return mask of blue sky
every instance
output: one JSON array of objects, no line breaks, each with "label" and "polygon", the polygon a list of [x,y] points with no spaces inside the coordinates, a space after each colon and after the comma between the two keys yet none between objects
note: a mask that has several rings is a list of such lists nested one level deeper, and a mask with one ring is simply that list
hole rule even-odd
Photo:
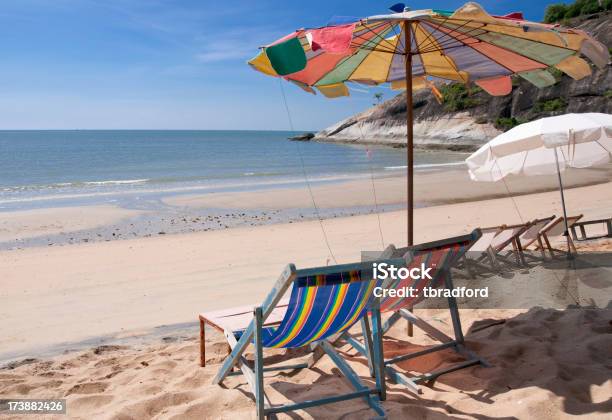
[{"label": "blue sky", "polygon": [[[3,0],[0,9],[0,129],[289,129],[289,124],[277,79],[264,76],[250,69],[244,62],[257,53],[257,48],[299,27],[323,26],[331,16],[364,16],[383,13],[393,2],[367,0],[299,1],[239,0],[235,1],[187,0]],[[351,97],[333,100],[307,94],[292,86],[284,85],[295,129],[306,130],[320,129],[371,105],[374,91],[355,92]],[[529,20],[541,20],[547,1],[521,0],[482,0],[481,4],[493,15],[522,10]],[[408,3],[412,9],[427,8],[455,9],[465,2],[445,0],[418,1]],[[394,94],[388,90],[383,90],[387,99]]]}]

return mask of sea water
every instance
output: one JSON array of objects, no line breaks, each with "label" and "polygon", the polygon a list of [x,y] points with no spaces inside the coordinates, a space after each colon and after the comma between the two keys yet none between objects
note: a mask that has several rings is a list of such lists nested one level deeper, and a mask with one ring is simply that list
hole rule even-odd
[{"label": "sea water", "polygon": [[[405,171],[406,163],[405,149],[313,142],[297,142],[286,139],[297,133],[277,131],[160,131],[138,130],[57,130],[51,131],[0,131],[0,211],[72,204],[85,204],[113,202],[136,195],[151,194],[161,195],[268,188],[314,183],[334,182],[378,174],[377,176]],[[415,152],[416,168],[426,169],[459,164],[466,156],[457,152]]]}]

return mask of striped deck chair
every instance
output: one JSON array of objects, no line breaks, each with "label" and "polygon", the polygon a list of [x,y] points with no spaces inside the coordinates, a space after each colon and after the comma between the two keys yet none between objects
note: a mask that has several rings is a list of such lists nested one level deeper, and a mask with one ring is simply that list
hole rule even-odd
[{"label": "striped deck chair", "polygon": [[[393,297],[381,298],[380,313],[391,312],[391,315],[381,327],[379,335],[383,335],[398,321],[403,318],[442,343],[422,351],[406,354],[382,360],[387,376],[394,382],[403,384],[414,392],[421,393],[419,382],[432,382],[441,375],[478,364],[486,365],[485,361],[465,348],[457,304],[455,298],[447,298],[452,320],[455,338],[451,338],[425,321],[417,317],[412,311],[408,310],[424,298],[420,292],[418,297],[411,298]],[[453,288],[450,269],[463,257],[465,253],[481,236],[480,230],[476,229],[470,234],[396,250],[391,244],[379,258],[396,258],[404,255],[409,268],[420,266],[422,262],[428,267],[433,267],[431,279],[421,280],[392,280],[381,286],[385,288],[394,288],[413,287],[421,291],[426,287],[436,288],[440,287]],[[447,348],[452,348],[468,360],[415,377],[410,378],[396,369],[393,365],[399,362],[432,353]],[[368,317],[362,319],[362,332],[363,342],[347,333],[342,336],[351,346],[368,358],[371,374],[374,375],[375,360],[369,333]],[[376,333],[374,324],[371,329]]]},{"label": "striped deck chair", "polygon": [[[261,306],[255,307],[251,321],[241,327],[234,324],[225,329],[225,335],[232,350],[212,382],[220,385],[229,374],[242,373],[251,387],[255,397],[258,420],[274,414],[362,397],[379,416],[385,416],[380,402],[386,398],[382,360],[381,337],[376,333],[373,338],[372,353],[375,366],[376,387],[367,388],[348,364],[335,350],[326,339],[344,332],[361,320],[370,310],[373,324],[380,332],[379,300],[372,293],[377,281],[373,279],[372,262],[358,263],[297,270],[293,264],[288,265]],[[294,348],[309,345],[313,348],[318,346],[328,355],[356,390],[352,392],[320,399],[281,405],[270,405],[263,388],[263,375],[265,371],[294,369],[299,366],[274,366],[263,368],[263,348]],[[269,327],[266,322],[290,287],[291,293],[282,319]],[[255,352],[253,369],[242,355],[249,344],[253,344]],[[379,261],[405,267],[405,259],[391,259]],[[232,372],[233,367],[238,367],[240,372]],[[201,314],[200,319],[207,318],[208,314]]]}]

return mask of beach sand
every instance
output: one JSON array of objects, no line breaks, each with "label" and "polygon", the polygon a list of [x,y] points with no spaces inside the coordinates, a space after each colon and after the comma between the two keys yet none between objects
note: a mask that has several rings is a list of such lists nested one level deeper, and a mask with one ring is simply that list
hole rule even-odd
[{"label": "beach sand", "polygon": [[125,209],[110,205],[97,205],[99,206],[64,207],[48,209],[39,209],[5,212],[1,212],[0,225],[0,242],[9,242],[48,235],[65,234],[81,230],[86,230],[119,222],[123,219],[133,217],[142,214],[141,211]]},{"label": "beach sand", "polygon": [[[164,199],[165,203],[175,206],[196,207],[236,208],[237,203],[243,208],[261,209],[296,208],[311,208],[313,198],[319,208],[328,208],[373,206],[375,196],[378,205],[406,204],[406,177],[396,175],[371,179],[349,181],[341,184],[314,185],[311,189],[312,198],[307,188],[280,188],[264,191],[201,194],[183,195]],[[491,183],[471,181],[466,168],[429,171],[416,171],[414,183],[414,197],[417,206],[428,206],[460,202],[474,201],[555,190],[559,189],[557,175],[531,176],[509,176],[502,182]],[[602,167],[576,170],[570,169],[564,173],[565,187],[570,188],[608,182],[612,179],[612,165],[606,165]]]},{"label": "beach sand", "polygon": [[[494,367],[472,367],[440,377],[432,387],[422,386],[423,393],[418,396],[397,385],[389,384],[384,406],[389,418],[468,419],[478,418],[559,419],[580,417],[592,419],[610,418],[612,383],[609,369],[612,310],[576,309],[559,310],[536,308],[528,311],[494,310],[461,310],[467,346]],[[102,347],[0,371],[0,394],[17,398],[66,398],[69,418],[143,419],[147,418],[180,419],[202,418],[211,419],[254,418],[254,407],[249,388],[241,377],[229,377],[222,388],[210,383],[227,351],[221,333],[210,333],[207,345],[207,367],[198,366],[199,345],[194,337],[175,343],[164,343],[138,348],[115,346]],[[279,372],[266,375],[266,392],[275,404],[325,396],[335,392],[349,392],[350,388],[325,355],[309,370]],[[363,401],[354,400],[303,410],[282,418],[332,418],[354,419],[371,418],[374,414]],[[405,324],[398,323],[384,341],[387,357],[424,348],[433,343],[419,330],[409,341],[404,334]],[[463,360],[450,349],[412,361],[399,363],[402,370],[416,374]],[[363,357],[356,357],[355,352],[344,346],[339,349],[366,384],[372,385]],[[450,331],[448,312],[423,310],[418,315],[442,329]],[[272,352],[268,359],[269,363],[297,362],[278,352]]]},{"label": "beach sand", "polygon": [[[0,252],[0,357],[1,361],[38,357],[40,361],[0,371],[0,395],[15,397],[66,397],[70,416],[77,418],[218,418],[253,417],[255,408],[244,381],[236,376],[227,381],[228,390],[209,384],[226,352],[221,334],[209,333],[208,367],[198,368],[197,326],[188,327],[186,336],[173,343],[146,344],[124,348],[104,348],[50,357],[65,350],[96,346],[96,338],[146,336],[153,327],[196,321],[198,312],[261,302],[286,263],[293,262],[298,268],[359,260],[361,250],[379,250],[390,243],[404,244],[406,235],[405,210],[387,213],[279,224],[52,247],[35,247]],[[611,310],[499,310],[462,310],[468,345],[492,363],[494,368],[476,367],[446,375],[419,398],[394,385],[385,404],[391,418],[506,417],[555,419],[575,415],[606,418],[611,410],[612,382],[610,371]],[[473,227],[515,223],[561,212],[558,191],[441,205],[415,210],[416,243],[472,231]],[[291,374],[279,373],[266,382],[273,402],[326,395],[346,386],[324,357],[313,370]],[[609,217],[612,206],[612,182],[567,189],[566,198],[570,214],[583,213],[586,218]],[[373,414],[360,402],[336,404],[299,413],[306,418],[362,418]],[[409,343],[398,329],[387,347],[427,345],[427,338],[419,335]],[[297,201],[302,190],[270,195],[267,200],[280,206]],[[219,205],[241,207],[254,196],[249,192],[223,198]],[[446,313],[423,309],[419,314],[449,325]],[[368,375],[362,358],[348,358],[364,379]],[[506,320],[500,324],[476,331],[475,326],[485,326],[488,319]],[[612,250],[612,243],[603,240],[590,247]],[[425,363],[427,369],[442,362],[435,358]],[[193,200],[179,205],[212,205]],[[325,245],[321,223],[327,236],[332,253]]]}]

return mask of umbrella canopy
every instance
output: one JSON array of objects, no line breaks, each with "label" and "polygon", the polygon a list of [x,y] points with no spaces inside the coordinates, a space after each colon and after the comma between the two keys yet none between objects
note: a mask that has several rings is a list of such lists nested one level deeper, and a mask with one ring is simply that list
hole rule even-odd
[{"label": "umbrella canopy", "polygon": [[522,124],[496,137],[483,146],[466,160],[471,179],[477,181],[497,181],[508,175],[541,175],[557,173],[557,159],[559,164],[559,171],[563,171],[566,167],[583,168],[604,164],[612,161],[612,115],[599,113],[585,113],[583,114],[568,114],[545,118]]},{"label": "umbrella canopy", "polygon": [[[262,48],[261,53],[248,63],[255,69],[271,76],[281,76],[312,93],[314,87],[327,97],[349,96],[349,89],[345,81],[372,85],[391,83],[392,87],[400,89],[406,86],[406,57],[408,51],[412,57],[411,74],[414,88],[425,87],[425,76],[460,82],[474,82],[493,95],[506,95],[512,90],[510,75],[517,74],[539,87],[555,84],[555,78],[546,69],[552,65],[576,80],[591,74],[591,67],[578,54],[582,54],[599,66],[606,66],[609,60],[608,49],[582,31],[558,26],[524,21],[520,13],[506,16],[491,16],[476,3],[468,3],[454,12],[430,9],[374,16],[352,22],[313,29],[300,29]],[[412,48],[407,49],[407,37]]]},{"label": "umbrella canopy", "polygon": [[545,118],[520,125],[496,137],[483,146],[466,160],[471,178],[476,181],[497,181],[508,175],[534,175],[557,174],[563,211],[568,248],[568,257],[571,256],[569,229],[561,173],[566,167],[583,168],[605,164],[612,161],[612,115],[599,113],[585,113],[583,114],[568,114]]},{"label": "umbrella canopy", "polygon": [[555,78],[547,69],[552,66],[577,80],[591,75],[591,66],[578,55],[586,56],[599,67],[605,67],[609,61],[609,49],[582,31],[558,26],[525,21],[519,12],[504,16],[492,16],[476,3],[467,3],[454,12],[431,9],[395,13],[334,23],[322,28],[300,29],[262,48],[259,54],[248,62],[253,68],[265,74],[286,79],[310,93],[316,93],[315,89],[327,97],[341,97],[351,94],[346,82],[373,85],[390,83],[392,89],[406,89],[407,127],[407,244],[413,245],[413,180],[414,170],[413,147],[413,114],[412,91],[430,86],[433,79],[476,84],[492,95],[506,95],[512,91],[511,76],[516,74],[539,87],[549,86],[555,83]]}]

